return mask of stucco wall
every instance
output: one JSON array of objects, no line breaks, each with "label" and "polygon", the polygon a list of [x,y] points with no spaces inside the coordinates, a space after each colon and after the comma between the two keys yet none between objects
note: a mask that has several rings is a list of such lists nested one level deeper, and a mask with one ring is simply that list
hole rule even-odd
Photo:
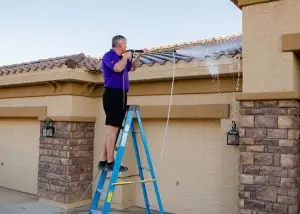
[{"label": "stucco wall", "polygon": [[299,73],[299,67],[295,65],[298,63],[292,52],[281,52],[281,35],[288,33],[299,33],[300,31],[299,19],[300,3],[298,0],[281,0],[263,4],[259,4],[248,6],[243,8],[243,73],[244,77],[243,92],[263,92],[286,91],[297,90],[299,87],[297,81]]},{"label": "stucco wall", "polygon": [[34,106],[47,106],[47,112],[48,116],[71,116],[72,110],[72,96],[51,96],[47,97],[43,97],[23,98],[1,99],[0,106],[1,107],[15,107]]},{"label": "stucco wall", "polygon": [[[77,96],[50,96],[48,97],[1,99],[0,107],[37,106],[47,106],[47,116],[69,116],[96,117],[95,129],[94,152],[94,176],[97,171],[97,164],[100,158],[102,148],[105,138],[105,127],[104,123],[105,117],[102,107],[102,102],[101,98],[93,98]],[[174,95],[173,100],[173,105],[225,104],[234,104],[234,93],[222,93],[220,94],[214,94]],[[117,188],[114,196],[113,207],[122,209],[128,206],[136,205],[136,199],[134,194],[128,194],[138,190],[135,185],[131,185]],[[129,97],[128,102],[130,104],[147,105],[169,105],[169,95],[162,95],[160,96],[135,96]],[[135,166],[136,163],[131,142],[129,143],[124,158],[124,164],[131,166]],[[221,125],[222,135],[222,144],[226,143],[226,136],[224,132],[230,128],[231,119],[222,119]],[[121,177],[126,180],[138,179],[135,167],[131,167],[128,173],[122,173]],[[228,148],[228,154],[232,155],[236,155],[236,161],[239,153],[233,148]],[[236,105],[230,105],[230,112],[231,116],[237,113]],[[154,150],[158,154],[152,154],[153,157],[159,157],[160,150]],[[95,184],[92,188],[95,189]],[[161,130],[162,133],[165,130]]]}]

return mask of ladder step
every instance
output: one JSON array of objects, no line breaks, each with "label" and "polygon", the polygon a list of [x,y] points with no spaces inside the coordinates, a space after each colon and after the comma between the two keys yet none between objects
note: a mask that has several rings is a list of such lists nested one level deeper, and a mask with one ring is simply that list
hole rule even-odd
[{"label": "ladder step", "polygon": [[144,180],[132,181],[120,182],[111,184],[115,186],[120,185],[125,185],[137,183],[146,183],[155,181],[155,179],[146,179]]}]

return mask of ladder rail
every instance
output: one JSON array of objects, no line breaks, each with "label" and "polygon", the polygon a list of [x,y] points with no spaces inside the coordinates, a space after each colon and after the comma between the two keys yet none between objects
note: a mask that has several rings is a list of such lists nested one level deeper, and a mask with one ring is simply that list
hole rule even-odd
[{"label": "ladder rail", "polygon": [[92,200],[91,206],[91,210],[95,210],[97,209],[99,200],[101,196],[101,192],[97,190],[102,189],[103,189],[104,184],[107,176],[107,171],[102,171],[99,182],[98,182],[95,193],[94,192],[94,196]]},{"label": "ladder rail", "polygon": [[144,130],[141,118],[139,111],[136,111],[137,121],[138,119],[139,128],[141,132],[141,135],[144,148],[146,154],[147,162],[148,160],[149,169],[152,179],[156,179],[153,182],[153,184],[155,192],[157,199],[157,201],[159,208],[161,214],[164,213],[164,209],[162,204],[161,197],[159,191],[157,182],[156,177],[151,159],[150,151],[149,150],[146,136]]},{"label": "ladder rail", "polygon": [[130,125],[129,124],[131,123],[133,116],[133,112],[131,111],[129,111],[127,115],[125,125],[123,129],[122,134],[121,141],[119,145],[117,155],[112,173],[110,181],[109,180],[108,192],[107,192],[102,211],[103,214],[108,214],[111,206],[112,198],[114,193],[115,187],[116,186],[111,184],[116,183],[122,160],[125,150],[126,143],[128,135],[130,129]]},{"label": "ladder rail", "polygon": [[[141,180],[144,180],[144,176],[142,167],[141,160],[140,158],[138,145],[135,132],[134,125],[133,121],[132,120],[131,126],[133,145],[135,153],[137,164],[138,166],[139,176]],[[141,183],[142,190],[145,204],[146,208],[146,213],[149,214],[150,214],[150,208],[149,201],[148,197],[145,183]]]}]

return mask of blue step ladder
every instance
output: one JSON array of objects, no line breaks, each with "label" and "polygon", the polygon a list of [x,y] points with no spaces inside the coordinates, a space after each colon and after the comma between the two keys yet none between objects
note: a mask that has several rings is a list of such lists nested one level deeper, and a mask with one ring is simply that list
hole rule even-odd
[{"label": "blue step ladder", "polygon": [[[145,133],[143,127],[140,113],[139,106],[135,105],[128,105],[126,110],[125,123],[123,127],[117,137],[117,141],[121,137],[120,142],[118,146],[116,158],[114,166],[109,183],[107,189],[104,188],[104,184],[108,173],[106,170],[102,170],[92,201],[92,203],[89,212],[91,214],[97,214],[101,213],[104,214],[108,214],[110,209],[113,196],[114,192],[116,186],[129,184],[140,183],[141,185],[145,203],[146,213],[150,214],[151,212],[145,183],[153,182],[154,189],[156,196],[158,204],[160,214],[164,214],[164,210],[161,199],[155,174],[153,167]],[[131,131],[133,143],[133,146],[136,158],[138,168],[140,180],[136,181],[121,182],[117,183],[118,175],[125,150],[126,146],[127,138],[130,131]],[[151,177],[150,179],[145,179],[139,153],[138,143],[136,137],[136,133],[134,127],[133,119],[135,113],[136,115],[144,149],[149,167],[149,170]],[[102,210],[98,210],[98,204],[102,194],[105,198]]]}]

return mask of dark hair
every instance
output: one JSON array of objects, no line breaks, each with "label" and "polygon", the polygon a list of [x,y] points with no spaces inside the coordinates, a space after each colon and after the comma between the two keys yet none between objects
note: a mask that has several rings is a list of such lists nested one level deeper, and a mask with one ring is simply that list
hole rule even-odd
[{"label": "dark hair", "polygon": [[123,36],[121,35],[117,35],[113,37],[112,40],[112,47],[116,47],[116,46],[119,42],[119,41],[124,39],[125,40],[127,39]]}]

